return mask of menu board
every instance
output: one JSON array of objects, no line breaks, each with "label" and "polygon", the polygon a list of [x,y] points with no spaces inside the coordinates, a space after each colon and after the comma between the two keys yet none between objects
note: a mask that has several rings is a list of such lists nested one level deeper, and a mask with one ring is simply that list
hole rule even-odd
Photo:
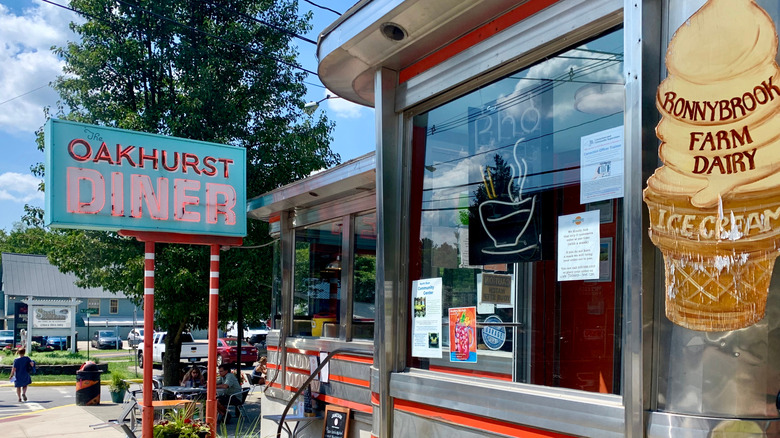
[{"label": "menu board", "polygon": [[326,407],[324,418],[324,426],[322,438],[343,438],[348,436],[349,425],[350,409],[348,408],[331,405]]}]

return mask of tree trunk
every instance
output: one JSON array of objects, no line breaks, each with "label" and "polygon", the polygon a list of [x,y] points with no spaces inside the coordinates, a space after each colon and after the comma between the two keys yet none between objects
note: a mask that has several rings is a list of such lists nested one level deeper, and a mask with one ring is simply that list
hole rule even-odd
[{"label": "tree trunk", "polygon": [[186,329],[186,322],[182,322],[173,323],[167,327],[167,335],[165,339],[165,353],[162,362],[164,378],[164,386],[174,386],[179,385],[181,377],[181,367],[180,363],[182,340],[181,333]]},{"label": "tree trunk", "polygon": [[237,367],[238,375],[241,375],[241,370],[242,360],[246,360],[242,356],[243,332],[243,304],[240,298],[237,301],[237,340],[238,344],[237,361]]}]

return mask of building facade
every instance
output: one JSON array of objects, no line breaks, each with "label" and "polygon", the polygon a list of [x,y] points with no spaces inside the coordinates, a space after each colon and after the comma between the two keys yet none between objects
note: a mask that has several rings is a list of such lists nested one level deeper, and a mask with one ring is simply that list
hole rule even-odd
[{"label": "building facade", "polygon": [[[338,97],[376,108],[376,213],[367,206],[349,208],[348,196],[316,206],[305,180],[296,186],[301,195],[285,205],[261,196],[249,212],[270,205],[280,238],[277,314],[268,345],[275,375],[263,401],[264,413],[279,413],[324,355],[337,351],[327,374],[319,372],[312,388],[320,401],[353,409],[351,436],[372,437],[644,437],[780,436],[777,395],[780,390],[780,285],[772,268],[777,254],[775,184],[779,84],[777,40],[780,7],[776,1],[673,0],[632,2],[601,0],[460,1],[456,0],[365,0],[357,3],[319,36],[319,77]],[[376,292],[374,319],[357,319],[358,259],[367,255],[360,232],[366,214],[376,214]],[[263,433],[277,427],[272,421],[263,421]]]}]

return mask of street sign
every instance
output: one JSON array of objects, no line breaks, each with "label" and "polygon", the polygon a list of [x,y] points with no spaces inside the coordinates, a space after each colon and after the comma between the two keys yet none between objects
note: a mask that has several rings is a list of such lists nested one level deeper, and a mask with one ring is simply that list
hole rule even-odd
[{"label": "street sign", "polygon": [[80,312],[84,314],[94,315],[98,314],[98,309],[92,308],[88,308],[84,309],[81,309]]}]

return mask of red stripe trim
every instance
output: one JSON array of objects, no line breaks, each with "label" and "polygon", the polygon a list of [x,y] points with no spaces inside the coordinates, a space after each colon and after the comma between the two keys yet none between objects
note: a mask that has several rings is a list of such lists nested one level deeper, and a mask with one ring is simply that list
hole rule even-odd
[{"label": "red stripe trim", "polygon": [[340,360],[349,362],[362,363],[373,365],[373,357],[360,356],[356,355],[344,354],[337,354],[331,359],[336,360]]},{"label": "red stripe trim", "polygon": [[271,223],[279,222],[280,220],[280,215],[278,214],[276,215],[270,216],[268,221],[269,225]]},{"label": "red stripe trim", "polygon": [[526,18],[557,2],[559,0],[531,0],[459,38],[453,42],[411,65],[401,70],[399,74],[399,83],[403,83],[415,76],[437,65],[479,43],[495,35]]},{"label": "red stripe trim", "polygon": [[267,368],[272,369],[278,370],[281,369],[281,366],[277,364],[269,362],[268,364],[267,362]]},{"label": "red stripe trim", "polygon": [[287,371],[290,372],[290,371],[305,375],[308,377],[311,371],[312,370],[307,369],[303,369],[290,367],[287,367]]},{"label": "red stripe trim", "polygon": [[463,369],[457,368],[453,368],[442,366],[430,366],[428,370],[451,374],[468,376],[483,377],[507,381],[512,381],[512,376],[507,374],[474,370]]},{"label": "red stripe trim", "polygon": [[371,402],[376,405],[378,406],[381,405],[379,395],[378,393],[372,392],[371,395]]},{"label": "red stripe trim", "polygon": [[278,347],[274,346],[268,346],[266,347],[267,351],[278,351],[279,349]]},{"label": "red stripe trim", "polygon": [[330,380],[359,386],[368,388],[370,386],[370,382],[367,380],[357,379],[349,377],[330,374],[329,378]]},{"label": "red stripe trim", "polygon": [[145,277],[144,288],[149,288],[153,289],[154,287],[154,278],[153,276],[151,277]]},{"label": "red stripe trim", "polygon": [[459,411],[454,411],[401,399],[394,399],[394,403],[395,409],[433,419],[461,426],[465,426],[511,437],[522,438],[573,438],[573,437],[555,432],[541,430],[488,418],[475,415]]},{"label": "red stripe trim", "polygon": [[351,409],[366,413],[373,413],[373,407],[365,404],[354,402],[338,398],[323,394],[319,394],[316,398],[325,402],[333,404],[340,406],[351,408]]}]

